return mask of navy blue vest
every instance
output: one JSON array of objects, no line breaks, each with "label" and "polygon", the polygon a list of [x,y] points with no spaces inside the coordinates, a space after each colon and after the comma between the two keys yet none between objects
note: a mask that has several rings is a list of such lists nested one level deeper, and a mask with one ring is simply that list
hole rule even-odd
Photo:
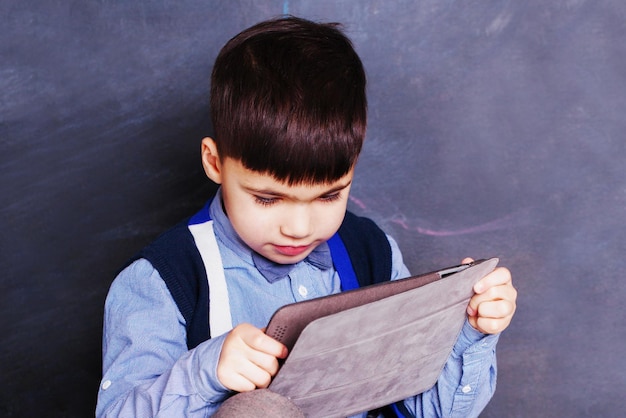
[{"label": "navy blue vest", "polygon": [[[129,260],[127,265],[140,258],[148,260],[161,275],[186,322],[187,345],[190,350],[209,338],[209,290],[205,267],[188,226],[189,219],[167,231]],[[338,231],[328,242],[334,266],[339,274],[343,291],[390,280],[391,276],[392,260],[391,248],[384,232],[371,220],[347,212],[343,222]],[[376,411],[386,417],[411,416],[401,401]]]}]

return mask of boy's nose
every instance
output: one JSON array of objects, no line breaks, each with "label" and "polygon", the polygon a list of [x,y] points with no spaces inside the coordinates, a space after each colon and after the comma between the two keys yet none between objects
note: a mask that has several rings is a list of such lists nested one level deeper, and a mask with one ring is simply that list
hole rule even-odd
[{"label": "boy's nose", "polygon": [[286,212],[281,225],[281,233],[292,238],[300,239],[308,237],[312,232],[311,217],[307,207],[297,207]]}]

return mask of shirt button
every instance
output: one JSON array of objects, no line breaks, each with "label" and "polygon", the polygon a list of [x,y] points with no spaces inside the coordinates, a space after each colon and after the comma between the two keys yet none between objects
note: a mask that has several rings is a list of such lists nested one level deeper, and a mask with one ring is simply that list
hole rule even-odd
[{"label": "shirt button", "polygon": [[113,383],[109,380],[107,380],[103,382],[101,387],[102,387],[103,390],[107,390],[111,385]]},{"label": "shirt button", "polygon": [[466,394],[470,392],[471,392],[472,389],[470,385],[467,385],[462,388],[462,392]]},{"label": "shirt button", "polygon": [[301,285],[298,290],[299,294],[303,297],[306,297],[308,294],[308,290],[305,286]]}]

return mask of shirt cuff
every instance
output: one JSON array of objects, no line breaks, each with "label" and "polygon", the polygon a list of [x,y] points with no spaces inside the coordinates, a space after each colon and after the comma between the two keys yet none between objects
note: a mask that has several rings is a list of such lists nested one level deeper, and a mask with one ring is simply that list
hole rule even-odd
[{"label": "shirt cuff", "polygon": [[500,334],[485,334],[473,328],[467,319],[466,319],[460,334],[454,347],[453,354],[456,357],[461,357],[465,354],[469,354],[484,351],[493,350],[498,342]]},{"label": "shirt cuff", "polygon": [[225,338],[228,334],[227,333],[218,337],[212,338],[198,345],[193,351],[192,358],[193,372],[191,376],[192,383],[195,387],[198,394],[208,403],[218,403],[223,401],[232,392],[222,384],[217,377],[217,367]]}]

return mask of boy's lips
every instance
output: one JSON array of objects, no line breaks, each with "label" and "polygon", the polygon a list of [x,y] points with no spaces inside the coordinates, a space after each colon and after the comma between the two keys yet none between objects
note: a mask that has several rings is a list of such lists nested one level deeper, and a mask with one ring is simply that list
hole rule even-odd
[{"label": "boy's lips", "polygon": [[283,255],[288,256],[296,256],[300,255],[309,249],[309,245],[299,246],[284,246],[276,245],[274,246],[276,250],[276,251]]}]

